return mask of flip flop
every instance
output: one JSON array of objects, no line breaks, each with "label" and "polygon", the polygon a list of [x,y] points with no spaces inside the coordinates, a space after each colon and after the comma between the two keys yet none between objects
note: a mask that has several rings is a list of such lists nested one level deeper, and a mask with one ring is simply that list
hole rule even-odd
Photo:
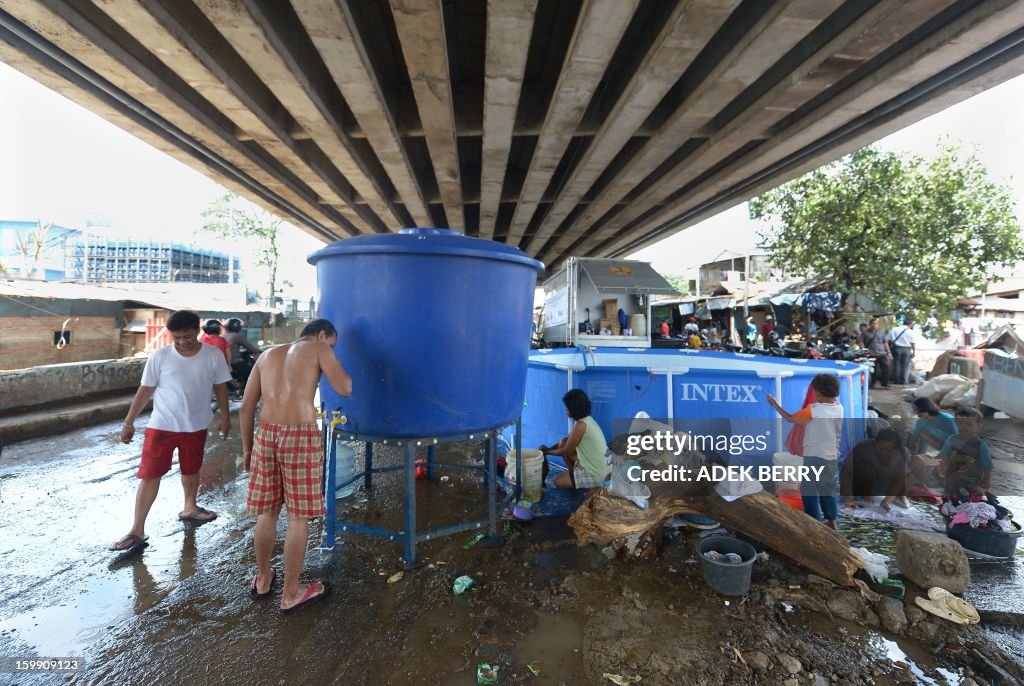
[{"label": "flip flop", "polygon": [[[328,586],[322,582],[311,582],[307,588],[307,590],[300,601],[288,608],[281,608],[281,614],[288,614],[301,608],[311,604],[321,599],[328,593]],[[319,593],[314,592],[317,588],[321,589]]]},{"label": "flip flop", "polygon": [[258,584],[259,574],[254,575],[251,586],[250,592],[252,597],[256,599],[266,598],[273,594],[273,586],[276,580],[276,570],[272,568],[270,574],[270,584],[268,590],[263,593],[257,592]]},{"label": "flip flop", "polygon": [[915,604],[923,610],[936,616],[957,624],[966,625],[971,622],[968,618],[955,612],[943,602],[936,601],[919,596],[915,598]]},{"label": "flip flop", "polygon": [[[121,553],[131,552],[142,549],[148,546],[148,536],[142,537],[132,534],[127,534],[108,548],[109,551]],[[129,540],[130,545],[119,547],[119,544]]]},{"label": "flip flop", "polygon": [[975,608],[968,601],[956,596],[947,590],[940,587],[933,587],[928,590],[928,595],[931,600],[940,603],[944,603],[947,608],[953,612],[967,619],[969,624],[975,624],[980,623],[980,616]]},{"label": "flip flop", "polygon": [[214,520],[218,517],[218,513],[203,508],[199,508],[194,512],[187,515],[183,515],[179,514],[179,520],[185,522],[197,524],[207,523]]}]

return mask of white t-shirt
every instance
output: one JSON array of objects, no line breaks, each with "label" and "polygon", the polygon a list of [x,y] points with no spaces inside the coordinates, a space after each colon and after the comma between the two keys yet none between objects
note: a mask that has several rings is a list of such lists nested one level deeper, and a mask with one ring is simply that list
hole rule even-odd
[{"label": "white t-shirt", "polygon": [[804,408],[810,410],[811,419],[805,426],[803,445],[803,456],[812,456],[835,461],[839,455],[839,444],[841,435],[844,412],[843,406],[838,403],[813,403]]},{"label": "white t-shirt", "polygon": [[900,325],[892,329],[887,336],[887,340],[891,342],[894,347],[912,347],[915,343],[915,335],[913,329],[904,325]]},{"label": "white t-shirt", "polygon": [[198,353],[191,357],[182,356],[173,345],[156,350],[148,359],[144,369],[141,386],[155,387],[152,412],[147,428],[178,432],[194,432],[207,429],[213,418],[211,403],[213,385],[230,381],[231,375],[223,353],[212,345],[202,345]]}]

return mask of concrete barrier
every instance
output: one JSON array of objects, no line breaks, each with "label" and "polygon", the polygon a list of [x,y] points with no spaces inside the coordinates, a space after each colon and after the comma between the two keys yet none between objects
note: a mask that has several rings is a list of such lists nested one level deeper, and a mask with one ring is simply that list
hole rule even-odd
[{"label": "concrete barrier", "polygon": [[104,360],[41,366],[20,370],[0,372],[0,397],[3,401],[0,411],[7,414],[53,404],[65,404],[80,399],[134,389],[139,385],[146,360],[142,358],[128,358],[116,360]]}]

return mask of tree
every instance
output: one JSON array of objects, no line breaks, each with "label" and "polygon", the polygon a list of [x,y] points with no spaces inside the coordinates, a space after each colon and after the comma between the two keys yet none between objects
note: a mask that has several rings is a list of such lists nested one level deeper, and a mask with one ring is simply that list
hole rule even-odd
[{"label": "tree", "polygon": [[762,195],[750,202],[750,217],[770,221],[774,228],[760,237],[774,264],[799,273],[822,278],[841,294],[863,293],[889,312],[905,312],[921,321],[933,316],[941,321],[954,310],[957,298],[983,286],[997,266],[1014,264],[1024,259],[1024,244],[1008,187],[992,181],[974,154],[964,157],[956,146],[945,146],[934,160],[867,147]]},{"label": "tree", "polygon": [[254,206],[232,193],[228,193],[214,201],[210,205],[202,214],[205,221],[203,229],[222,238],[239,239],[255,244],[258,256],[257,265],[269,268],[268,286],[270,299],[277,294],[276,284],[279,255],[278,239],[282,220],[261,209]]},{"label": "tree", "polygon": [[672,274],[670,275],[662,275],[665,280],[678,294],[683,295],[690,293],[689,280],[683,275]]},{"label": "tree", "polygon": [[[27,279],[34,278],[38,262],[42,256],[51,246],[50,232],[52,227],[52,223],[44,223],[38,220],[35,228],[25,233],[17,232],[15,242],[15,249],[21,257],[22,264],[21,277]],[[1,271],[6,272],[6,268]]]}]

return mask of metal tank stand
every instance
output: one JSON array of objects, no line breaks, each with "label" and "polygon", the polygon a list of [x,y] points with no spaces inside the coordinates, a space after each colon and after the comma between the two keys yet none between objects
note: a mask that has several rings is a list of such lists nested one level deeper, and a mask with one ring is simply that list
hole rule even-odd
[{"label": "metal tank stand", "polygon": [[[488,526],[488,535],[496,538],[498,534],[498,513],[508,507],[519,492],[518,486],[513,488],[505,478],[497,476],[496,438],[502,427],[469,434],[441,437],[399,439],[362,435],[335,427],[325,439],[326,465],[323,488],[325,503],[325,522],[322,542],[317,549],[321,551],[334,551],[338,531],[355,533],[396,542],[401,541],[403,545],[403,564],[407,569],[417,562],[416,543]],[[426,448],[426,476],[428,482],[433,480],[436,468],[457,469],[483,472],[488,501],[486,518],[462,522],[420,532],[416,531],[416,467],[417,451]],[[400,531],[337,519],[336,492],[360,479],[364,479],[364,488],[369,491],[373,486],[373,474],[392,471],[404,471],[404,526]],[[435,462],[435,454],[437,445],[464,441],[482,441],[484,448],[484,462],[483,466]],[[335,487],[337,468],[337,450],[340,442],[365,442],[364,470]],[[388,467],[373,467],[374,444],[402,447],[404,455],[403,465]],[[495,485],[501,485],[506,493],[502,500],[498,503]],[[516,419],[517,448],[521,432],[521,418]],[[521,483],[521,460],[517,460],[517,484]]]}]

